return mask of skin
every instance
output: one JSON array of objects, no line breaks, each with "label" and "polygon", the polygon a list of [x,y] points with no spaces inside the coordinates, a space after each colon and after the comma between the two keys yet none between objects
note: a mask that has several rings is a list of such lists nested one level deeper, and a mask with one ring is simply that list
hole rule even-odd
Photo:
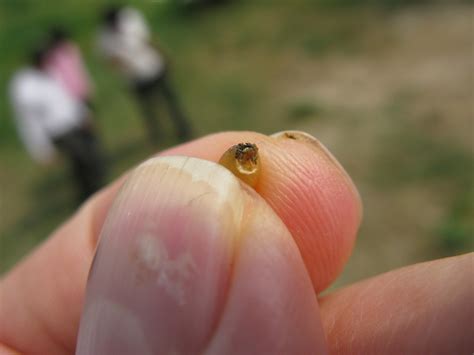
[{"label": "skin", "polygon": [[[292,331],[292,325],[298,324],[306,335],[291,346],[298,350],[314,346],[312,353],[324,353],[324,346],[333,354],[457,353],[472,353],[474,345],[471,337],[474,317],[472,276],[473,254],[450,258],[412,266],[357,283],[319,299],[319,304],[310,300],[328,286],[340,273],[352,250],[362,213],[359,195],[347,174],[319,143],[303,135],[270,137],[251,132],[226,132],[202,138],[166,151],[159,155],[185,155],[217,162],[224,151],[233,145],[242,142],[252,142],[258,145],[262,163],[261,175],[246,208],[251,212],[242,223],[252,228],[243,228],[234,250],[241,255],[234,269],[235,279],[229,277],[230,290],[224,297],[224,306],[217,311],[221,316],[215,328],[210,328],[204,353],[216,353],[235,348],[236,344],[247,344],[248,348],[238,349],[242,352],[253,350],[258,339],[263,350],[267,340]],[[0,284],[0,354],[18,353],[45,354],[72,354],[76,347],[80,316],[85,302],[87,280],[100,232],[106,217],[119,212],[110,210],[117,193],[127,177],[124,176],[92,197],[40,246],[3,277]],[[295,297],[304,297],[291,309],[282,308],[276,327],[273,313],[260,312],[256,314],[241,311],[247,297],[272,305],[271,300],[290,300]],[[257,277],[265,271],[270,275],[282,275],[288,284],[294,283],[300,287],[280,289],[277,282],[258,288],[262,281]],[[268,214],[266,232],[274,228],[274,233],[258,233],[261,224],[251,220],[257,211]],[[256,340],[248,337],[254,333],[262,335]],[[139,189],[147,187],[145,182],[137,185]]]}]

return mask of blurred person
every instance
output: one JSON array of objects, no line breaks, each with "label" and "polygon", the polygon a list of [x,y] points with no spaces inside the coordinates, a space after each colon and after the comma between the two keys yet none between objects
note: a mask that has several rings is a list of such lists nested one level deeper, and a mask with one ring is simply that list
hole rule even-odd
[{"label": "blurred person", "polygon": [[47,52],[45,60],[45,70],[62,85],[71,96],[85,103],[90,108],[92,108],[92,86],[90,80],[90,76],[87,71],[84,64],[79,47],[71,40],[70,36],[64,28],[57,26],[50,29],[49,34],[49,38],[47,46]]},{"label": "blurred person", "polygon": [[129,82],[130,89],[136,97],[142,111],[146,126],[151,140],[156,143],[161,134],[157,114],[156,99],[160,96],[165,100],[178,137],[181,141],[190,138],[191,132],[190,125],[183,113],[169,79],[165,59],[160,50],[152,44],[149,28],[142,14],[134,8],[114,6],[107,9],[104,13],[98,39],[99,49],[108,61],[113,64]]},{"label": "blurred person", "polygon": [[21,138],[32,158],[38,163],[47,164],[53,162],[57,149],[64,154],[69,160],[80,200],[85,199],[103,185],[104,179],[104,165],[98,140],[90,124],[86,107],[77,97],[71,96],[60,83],[48,74],[45,64],[48,51],[47,46],[41,46],[32,53],[30,65],[18,71],[14,76],[10,85],[10,96],[16,117],[16,123]]}]

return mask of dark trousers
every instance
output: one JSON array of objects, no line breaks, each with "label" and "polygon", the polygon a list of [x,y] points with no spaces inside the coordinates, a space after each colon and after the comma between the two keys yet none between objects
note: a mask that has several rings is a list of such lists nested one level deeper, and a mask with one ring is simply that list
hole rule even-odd
[{"label": "dark trousers", "polygon": [[79,195],[80,201],[84,200],[89,196],[96,191],[103,185],[105,177],[105,165],[100,144],[92,129],[85,127],[75,129],[54,139],[54,144],[69,160],[71,166],[72,174],[75,180]]},{"label": "dark trousers", "polygon": [[159,139],[161,135],[161,129],[157,115],[157,101],[159,97],[165,100],[170,117],[175,127],[176,133],[180,140],[186,140],[190,138],[191,130],[189,123],[185,117],[179,103],[175,93],[170,84],[166,73],[149,80],[136,82],[132,86],[133,90],[143,113],[146,128],[152,143],[156,143]]}]

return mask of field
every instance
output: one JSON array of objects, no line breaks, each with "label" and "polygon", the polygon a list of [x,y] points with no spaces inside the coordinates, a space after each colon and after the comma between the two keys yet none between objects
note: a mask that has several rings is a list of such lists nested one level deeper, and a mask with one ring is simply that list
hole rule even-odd
[{"label": "field", "polygon": [[[147,17],[159,42],[171,59],[173,81],[198,136],[222,130],[252,130],[269,133],[287,129],[304,129],[319,138],[338,158],[359,187],[364,204],[364,220],[353,256],[337,284],[342,284],[407,264],[472,250],[473,218],[473,102],[474,96],[472,20],[474,13],[472,2],[342,1],[279,0],[275,1],[232,1],[216,6],[186,9],[168,2],[151,0],[134,3]],[[175,144],[171,127],[166,127],[169,137],[156,148],[146,142],[138,108],[123,86],[97,54],[93,43],[102,2],[0,0],[0,185],[0,272],[4,271],[44,238],[75,210],[73,191],[63,163],[41,168],[31,162],[17,138],[8,100],[8,80],[23,61],[28,49],[50,24],[66,24],[80,45],[95,83],[96,122],[108,154],[110,180],[156,151]]]}]

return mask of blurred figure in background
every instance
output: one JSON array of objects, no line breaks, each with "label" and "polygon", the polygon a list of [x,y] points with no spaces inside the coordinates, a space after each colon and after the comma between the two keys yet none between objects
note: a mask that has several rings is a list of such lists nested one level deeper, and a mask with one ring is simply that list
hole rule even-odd
[{"label": "blurred figure in background", "polygon": [[45,69],[52,77],[58,81],[71,96],[83,102],[90,108],[92,108],[92,86],[90,82],[90,77],[84,65],[79,47],[73,42],[65,29],[60,27],[52,27],[49,32],[48,48],[45,63]]},{"label": "blurred figure in background", "polygon": [[148,26],[143,16],[135,8],[114,6],[107,9],[103,15],[101,28],[99,33],[98,44],[101,51],[108,61],[116,67],[128,81],[131,89],[141,106],[146,126],[152,142],[156,143],[161,134],[161,128],[158,122],[156,102],[159,95],[165,99],[170,116],[174,124],[179,139],[184,140],[190,139],[191,131],[190,126],[185,117],[169,81],[164,57],[152,43]]},{"label": "blurred figure in background", "polygon": [[10,95],[16,118],[17,126],[21,137],[29,153],[35,161],[45,164],[52,162],[55,157],[56,150],[61,151],[70,161],[72,172],[76,182],[79,198],[83,200],[102,186],[104,181],[104,168],[102,156],[96,136],[90,125],[86,106],[79,100],[67,92],[59,82],[49,75],[46,69],[46,60],[48,56],[48,46],[41,46],[31,55],[31,62],[29,66],[18,71],[14,76],[10,85]]}]

